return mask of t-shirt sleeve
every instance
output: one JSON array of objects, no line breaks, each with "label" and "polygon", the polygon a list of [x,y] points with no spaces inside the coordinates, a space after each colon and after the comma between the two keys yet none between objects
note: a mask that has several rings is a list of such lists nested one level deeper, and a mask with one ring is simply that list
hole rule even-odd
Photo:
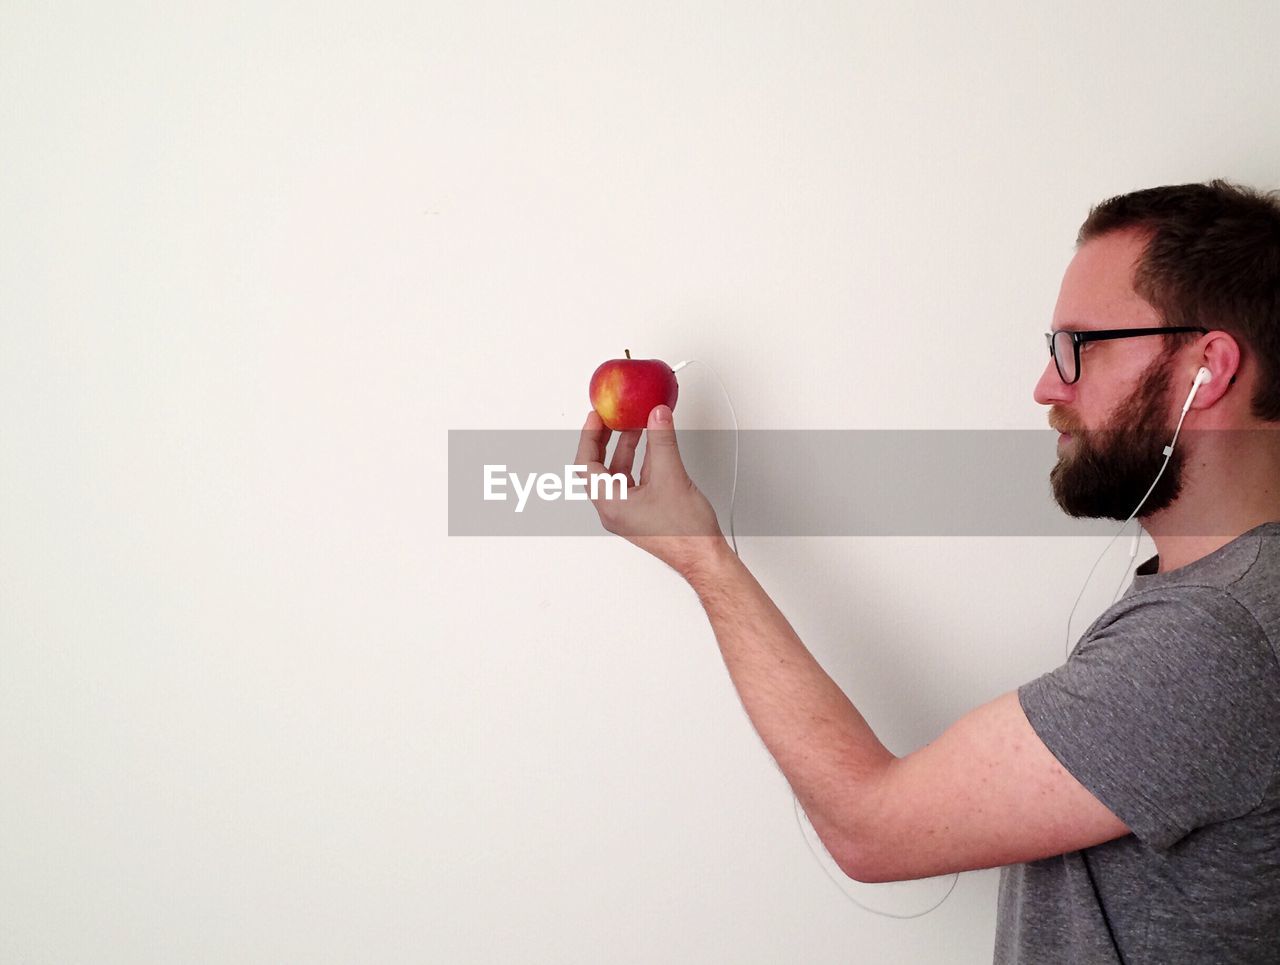
[{"label": "t-shirt sleeve", "polygon": [[1280,744],[1280,670],[1268,638],[1249,613],[1226,592],[1202,587],[1173,587],[1125,598],[1095,622],[1066,663],[1018,688],[1019,701],[1032,727],[1063,766],[1150,847],[1165,850],[1198,827],[1246,814],[1260,805],[1273,778]]}]

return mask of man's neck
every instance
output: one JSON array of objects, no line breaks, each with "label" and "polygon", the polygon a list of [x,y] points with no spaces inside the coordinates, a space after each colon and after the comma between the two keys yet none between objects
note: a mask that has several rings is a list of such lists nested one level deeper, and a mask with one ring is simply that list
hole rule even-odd
[{"label": "man's neck", "polygon": [[1159,557],[1159,574],[1175,570],[1206,556],[1263,523],[1280,520],[1280,467],[1261,466],[1250,472],[1246,466],[1237,465],[1241,471],[1228,474],[1208,472],[1208,463],[1200,462],[1198,475],[1188,468],[1184,476],[1182,492],[1174,504],[1159,512],[1141,518],[1142,524],[1155,543]]},{"label": "man's neck", "polygon": [[1176,570],[1205,557],[1223,547],[1254,527],[1246,526],[1233,536],[1195,537],[1172,537],[1168,536],[1155,540],[1158,557],[1156,572],[1161,574]]}]

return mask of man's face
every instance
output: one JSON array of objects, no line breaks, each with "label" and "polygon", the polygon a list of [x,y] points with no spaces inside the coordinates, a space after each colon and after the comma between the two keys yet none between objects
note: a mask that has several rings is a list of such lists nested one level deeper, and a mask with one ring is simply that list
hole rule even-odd
[{"label": "man's face", "polygon": [[[1049,425],[1070,436],[1059,441],[1059,460],[1049,476],[1053,492],[1060,507],[1070,516],[1126,520],[1140,506],[1142,516],[1168,507],[1181,491],[1184,450],[1177,447],[1151,495],[1142,502],[1165,461],[1163,450],[1172,437],[1171,416],[1176,408],[1169,377],[1174,364],[1167,338],[1157,335],[1082,344],[1080,378],[1070,386],[1063,383],[1051,359],[1035,390],[1036,401],[1051,406]],[[1074,330],[1137,328],[1160,325],[1158,313],[1131,289],[1132,268],[1141,254],[1146,238],[1134,232],[1115,232],[1082,244],[1066,271],[1054,313],[1052,328]]]}]

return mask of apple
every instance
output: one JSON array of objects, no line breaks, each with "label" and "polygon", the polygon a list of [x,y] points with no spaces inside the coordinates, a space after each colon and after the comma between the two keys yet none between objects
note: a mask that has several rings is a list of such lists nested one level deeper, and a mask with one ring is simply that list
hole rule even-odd
[{"label": "apple", "polygon": [[674,409],[677,399],[678,385],[673,369],[664,362],[656,359],[637,360],[631,358],[629,350],[625,350],[626,358],[606,361],[597,368],[590,381],[589,394],[591,404],[607,427],[614,430],[645,429],[651,409],[663,403]]}]

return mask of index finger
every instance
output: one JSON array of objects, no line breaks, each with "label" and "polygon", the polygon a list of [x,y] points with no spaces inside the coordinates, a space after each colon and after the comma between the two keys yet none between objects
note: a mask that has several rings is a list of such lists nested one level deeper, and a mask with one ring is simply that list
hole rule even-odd
[{"label": "index finger", "polygon": [[587,465],[593,463],[603,463],[608,443],[612,430],[605,426],[598,413],[593,408],[589,413],[583,426],[575,461],[575,465]]}]

